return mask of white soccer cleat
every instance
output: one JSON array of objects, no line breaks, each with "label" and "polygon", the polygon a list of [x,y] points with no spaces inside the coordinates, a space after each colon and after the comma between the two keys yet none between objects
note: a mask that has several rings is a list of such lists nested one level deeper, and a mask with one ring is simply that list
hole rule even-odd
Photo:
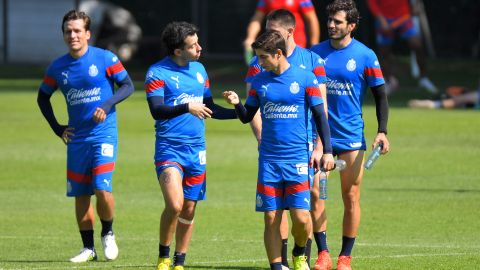
[{"label": "white soccer cleat", "polygon": [[290,270],[289,267],[282,265],[282,270]]},{"label": "white soccer cleat", "polygon": [[424,89],[428,91],[428,92],[432,94],[436,94],[438,93],[438,89],[437,88],[427,77],[424,77],[419,80],[419,86]]},{"label": "white soccer cleat", "polygon": [[118,248],[115,240],[115,236],[112,231],[111,231],[101,238],[101,240],[104,252],[105,258],[108,260],[115,260],[118,256]]},{"label": "white soccer cleat", "polygon": [[91,261],[96,261],[97,259],[97,257],[96,253],[94,249],[84,248],[83,248],[77,256],[71,258],[70,261],[70,262],[77,263],[81,263]]}]

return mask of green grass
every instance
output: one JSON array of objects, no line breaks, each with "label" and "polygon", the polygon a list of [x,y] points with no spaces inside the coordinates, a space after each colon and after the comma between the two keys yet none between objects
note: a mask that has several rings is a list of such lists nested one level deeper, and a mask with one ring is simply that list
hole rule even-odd
[{"label": "green grass", "polygon": [[[65,196],[65,147],[49,128],[36,106],[36,91],[39,80],[8,79],[0,82],[0,269],[153,269],[158,251],[158,230],[160,213],[163,207],[163,199],[155,177],[153,162],[154,140],[153,123],[142,91],[138,91],[118,107],[119,129],[119,154],[114,179],[114,193],[116,197],[116,216],[114,225],[120,249],[120,258],[113,262],[105,262],[99,246],[100,262],[83,265],[73,265],[67,260],[80,249],[81,243],[74,216],[73,200]],[[480,190],[478,135],[480,131],[479,112],[466,110],[448,111],[409,110],[403,107],[401,100],[408,99],[395,92],[389,123],[389,137],[391,144],[391,152],[377,161],[373,170],[365,172],[362,188],[362,221],[353,254],[353,269],[475,269],[480,262],[479,220]],[[263,245],[263,214],[254,212],[256,177],[256,143],[248,126],[236,121],[207,120],[208,199],[200,203],[197,211],[195,231],[187,259],[188,269],[269,269]],[[332,256],[338,255],[341,245],[342,202],[340,198],[338,174],[334,172],[330,179],[327,206],[329,217],[328,238]],[[372,141],[376,127],[375,110],[368,101],[364,111],[368,143]],[[63,97],[57,93],[53,99],[55,110],[62,123],[66,121]],[[101,247],[98,234],[100,227],[97,223],[96,244]],[[407,83],[406,93],[412,93],[415,88]],[[227,82],[218,85],[222,87],[233,87]],[[241,84],[232,85],[242,92]]]}]

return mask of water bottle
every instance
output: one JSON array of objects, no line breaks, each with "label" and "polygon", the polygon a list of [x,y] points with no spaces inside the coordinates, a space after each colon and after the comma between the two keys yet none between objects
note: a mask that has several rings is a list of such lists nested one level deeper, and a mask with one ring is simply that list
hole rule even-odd
[{"label": "water bottle", "polygon": [[383,149],[383,144],[381,143],[379,143],[374,149],[372,153],[369,156],[364,165],[364,168],[368,170],[370,170],[373,166],[375,162],[379,157],[381,153],[382,147]]},{"label": "water bottle", "polygon": [[[319,199],[322,200],[327,200],[328,197],[327,192],[327,177],[326,172],[323,171],[323,167],[320,172],[319,187]],[[336,159],[334,166],[334,170],[337,169],[340,171],[344,169],[346,167],[346,163],[344,160],[338,159],[337,161]]]},{"label": "water bottle", "polygon": [[319,177],[320,175],[319,186],[319,199],[322,200],[327,200],[328,197],[327,192],[327,176],[325,172],[321,171]]}]

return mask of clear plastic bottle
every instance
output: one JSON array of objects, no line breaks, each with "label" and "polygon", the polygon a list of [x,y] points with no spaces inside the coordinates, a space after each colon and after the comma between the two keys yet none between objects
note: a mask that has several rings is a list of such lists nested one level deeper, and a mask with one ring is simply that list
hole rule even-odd
[{"label": "clear plastic bottle", "polygon": [[382,147],[383,149],[383,144],[381,143],[379,143],[374,149],[370,155],[369,156],[364,165],[365,169],[370,170],[373,166],[375,162],[379,157],[381,153]]},{"label": "clear plastic bottle", "polygon": [[[327,173],[322,170],[318,173],[320,173],[319,184],[319,199],[322,200],[326,200],[328,199],[327,180]],[[346,162],[343,160],[339,159],[335,161],[335,165],[334,169],[336,169],[340,171],[344,169],[346,166]]]}]

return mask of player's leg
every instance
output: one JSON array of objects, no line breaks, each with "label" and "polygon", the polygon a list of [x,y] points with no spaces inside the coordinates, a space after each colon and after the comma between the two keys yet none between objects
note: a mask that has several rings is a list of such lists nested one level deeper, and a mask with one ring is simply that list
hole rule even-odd
[{"label": "player's leg", "polygon": [[280,233],[282,241],[282,248],[281,252],[282,260],[282,265],[288,268],[289,267],[288,260],[288,247],[289,227],[288,216],[287,211],[283,211],[282,218],[280,226]]},{"label": "player's leg", "polygon": [[[393,74],[393,60],[392,47],[395,37],[395,33],[393,29],[389,29],[391,30],[386,32],[386,31],[382,29],[381,23],[377,20],[375,24],[376,34],[376,44],[377,42],[379,60],[381,65],[383,75],[386,81],[386,85],[385,83],[387,94],[392,92],[398,88],[398,81]],[[393,20],[387,20],[390,25],[390,27]]]},{"label": "player's leg", "polygon": [[67,196],[71,197],[75,197],[75,213],[78,226],[83,244],[83,248],[77,256],[70,258],[70,261],[75,263],[96,260],[97,258],[94,246],[94,224],[95,216],[93,207],[91,203],[90,199],[93,194],[92,177],[89,171],[91,158],[90,145],[85,143],[69,143],[67,146]]},{"label": "player's leg", "polygon": [[264,161],[259,161],[259,166],[256,197],[256,212],[264,212],[264,243],[271,270],[283,270],[281,254],[282,244],[280,230],[280,226],[284,210],[283,184],[281,181],[280,169],[277,164]]},{"label": "player's leg", "polygon": [[339,159],[345,160],[347,165],[345,169],[340,172],[342,197],[344,206],[343,227],[342,247],[337,265],[337,269],[349,269],[350,265],[351,254],[360,222],[361,211],[360,206],[360,187],[363,175],[363,168],[364,150],[355,150],[353,151],[349,151],[339,154]]},{"label": "player's leg", "polygon": [[312,232],[312,223],[310,211],[311,206],[310,204],[311,200],[309,174],[308,164],[298,163],[284,164],[281,167],[283,179],[289,179],[285,181],[285,204],[290,210],[290,214],[292,222],[292,229],[291,229],[294,240],[294,247],[292,251],[293,259],[293,266],[295,270],[303,270],[309,269],[307,261],[307,256],[305,256],[307,241]]},{"label": "player's leg", "polygon": [[97,201],[96,206],[98,214],[102,225],[101,240],[106,260],[115,260],[118,256],[118,250],[113,229],[114,209],[115,204],[114,197],[112,193],[113,173],[115,167],[116,157],[116,148],[117,144],[116,140],[111,140],[98,143],[92,145],[93,157],[92,182]]},{"label": "player's leg", "polygon": [[332,264],[327,244],[327,236],[326,232],[327,226],[327,217],[325,207],[325,200],[320,200],[319,195],[319,173],[314,175],[314,180],[313,185],[311,189],[311,209],[312,227],[312,231],[313,237],[317,246],[318,256],[313,269],[318,270],[330,269]]},{"label": "player's leg", "polygon": [[179,215],[176,230],[176,246],[173,260],[174,270],[182,270],[184,265],[190,241],[193,233],[195,212],[197,202],[206,199],[206,153],[204,144],[198,145],[188,145],[184,146],[182,163],[185,164],[184,168],[183,187],[184,201],[182,209]]}]

